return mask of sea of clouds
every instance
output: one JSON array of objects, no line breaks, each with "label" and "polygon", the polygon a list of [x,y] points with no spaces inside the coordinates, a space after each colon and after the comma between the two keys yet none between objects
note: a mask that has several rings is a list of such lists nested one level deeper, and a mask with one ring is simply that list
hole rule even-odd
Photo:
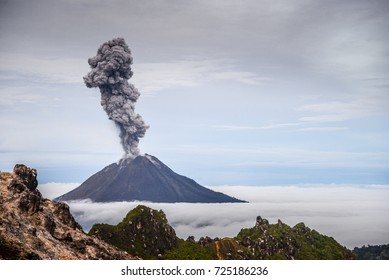
[{"label": "sea of clouds", "polygon": [[[197,239],[203,236],[218,237],[235,237],[241,228],[254,227],[257,215],[267,219],[274,224],[279,219],[291,226],[303,221],[306,226],[316,230],[323,234],[334,237],[341,244],[351,249],[355,246],[385,244],[389,244],[389,220],[387,216],[389,212],[389,185],[367,185],[363,186],[337,185],[299,185],[297,186],[227,186],[209,187],[212,189],[247,201],[250,203],[164,203],[132,202],[93,203],[87,200],[67,202],[75,218],[87,233],[94,223],[118,224],[130,210],[140,204],[159,210],[162,209],[179,237],[185,239],[191,235]],[[38,186],[44,196],[51,199],[57,197],[78,186],[79,184],[46,183]]]}]

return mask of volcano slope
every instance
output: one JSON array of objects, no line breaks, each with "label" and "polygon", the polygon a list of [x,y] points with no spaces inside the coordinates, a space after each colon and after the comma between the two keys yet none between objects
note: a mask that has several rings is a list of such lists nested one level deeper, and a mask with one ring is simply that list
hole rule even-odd
[{"label": "volcano slope", "polygon": [[56,200],[63,201],[89,199],[94,202],[133,201],[144,201],[168,203],[182,202],[197,203],[221,203],[246,202],[236,198],[214,191],[202,186],[193,180],[184,176],[177,174],[158,159],[155,157],[147,154],[144,156],[139,156],[132,160],[128,159],[123,160],[118,163],[114,163],[106,167],[89,178],[77,188],[57,198]]}]

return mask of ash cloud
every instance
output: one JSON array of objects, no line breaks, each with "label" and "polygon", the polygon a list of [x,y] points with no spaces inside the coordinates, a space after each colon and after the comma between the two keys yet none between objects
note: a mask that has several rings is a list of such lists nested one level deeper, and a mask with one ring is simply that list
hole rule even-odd
[{"label": "ash cloud", "polygon": [[149,127],[144,121],[140,115],[135,113],[135,104],[140,95],[137,89],[131,84],[127,82],[133,75],[131,68],[133,61],[130,49],[123,38],[116,38],[101,45],[98,50],[96,56],[89,58],[88,62],[92,70],[84,77],[84,82],[88,88],[99,87],[101,94],[101,105],[111,120],[114,121],[120,132],[119,136],[125,153],[123,158],[133,158],[139,155],[138,143],[140,138],[144,137],[146,131]]}]

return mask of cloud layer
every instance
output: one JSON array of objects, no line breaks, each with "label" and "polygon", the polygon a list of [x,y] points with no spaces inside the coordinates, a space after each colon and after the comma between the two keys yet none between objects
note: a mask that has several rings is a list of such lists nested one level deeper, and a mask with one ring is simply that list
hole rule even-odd
[{"label": "cloud layer", "polygon": [[[389,186],[376,185],[366,186],[326,185],[307,185],[303,186],[233,187],[212,187],[212,189],[249,201],[251,203],[233,204],[192,204],[184,203],[166,204],[160,203],[138,202],[94,203],[88,201],[74,201],[69,203],[72,212],[76,219],[87,232],[94,223],[102,223],[115,224],[121,221],[128,212],[141,203],[157,210],[162,209],[166,214],[170,224],[174,227],[178,236],[185,239],[191,234],[197,238],[202,236],[219,237],[231,237],[236,236],[240,229],[254,226],[255,220],[258,215],[268,219],[273,224],[279,219],[291,226],[303,221],[307,226],[318,231],[323,234],[334,237],[340,243],[350,248],[357,246],[389,243],[388,235],[389,231],[389,222],[386,216],[389,211]],[[38,187],[46,197],[58,196],[76,185],[63,184],[46,184]]]}]

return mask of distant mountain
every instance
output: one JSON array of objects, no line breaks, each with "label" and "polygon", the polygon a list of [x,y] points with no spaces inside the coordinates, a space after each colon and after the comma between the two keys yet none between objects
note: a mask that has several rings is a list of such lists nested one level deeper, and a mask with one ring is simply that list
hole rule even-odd
[{"label": "distant mountain", "polygon": [[132,160],[123,160],[119,163],[114,163],[106,167],[89,178],[77,188],[57,198],[56,200],[65,201],[85,199],[89,199],[95,202],[130,201],[145,201],[171,203],[178,202],[203,203],[212,203],[245,202],[222,193],[213,191],[200,185],[193,180],[184,176],[177,174],[155,157],[147,154],[144,156],[139,156]]},{"label": "distant mountain", "polygon": [[358,259],[363,260],[389,260],[389,244],[384,244],[386,245],[371,245],[359,247],[354,247],[353,252],[357,255]]},{"label": "distant mountain", "polygon": [[145,206],[138,206],[127,214],[123,221],[117,225],[95,224],[88,233],[129,253],[147,259],[167,259],[176,260],[195,259],[199,260],[214,259],[254,260],[265,259],[319,259],[323,260],[344,259],[355,259],[355,255],[349,250],[330,237],[321,234],[300,223],[292,228],[280,221],[276,224],[271,224],[265,219],[257,217],[256,225],[252,228],[244,229],[234,238],[213,239],[208,237],[201,237],[197,243],[194,238],[189,236],[187,240],[180,239],[176,236],[173,228],[169,225],[165,215],[162,211],[153,210]]},{"label": "distant mountain", "polygon": [[36,170],[29,168],[24,165],[17,164],[12,172],[0,172],[0,259],[9,259],[13,260],[26,259],[56,259],[60,260],[79,259],[138,259],[95,237],[91,237],[84,233],[81,227],[75,220],[71,214],[67,204],[43,198],[37,187]]}]

